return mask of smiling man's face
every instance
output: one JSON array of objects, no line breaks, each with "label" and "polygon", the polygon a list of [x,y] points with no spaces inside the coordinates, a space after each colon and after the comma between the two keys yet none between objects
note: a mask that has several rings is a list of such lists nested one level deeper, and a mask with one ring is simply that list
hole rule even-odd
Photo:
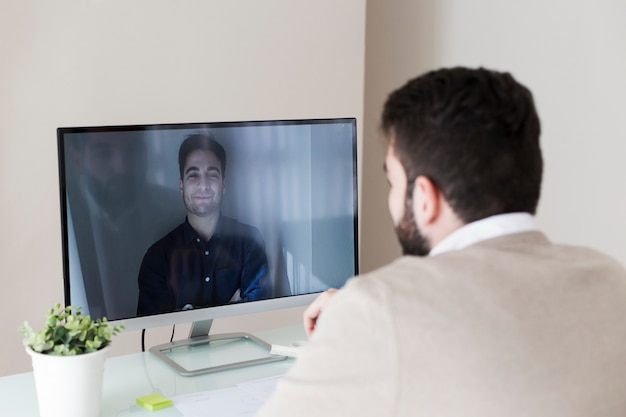
[{"label": "smiling man's face", "polygon": [[180,181],[179,186],[188,215],[191,214],[200,217],[205,217],[219,212],[223,195],[226,188],[226,183],[221,165],[219,160],[213,152],[205,150],[195,150],[188,155],[183,172],[183,177]]}]

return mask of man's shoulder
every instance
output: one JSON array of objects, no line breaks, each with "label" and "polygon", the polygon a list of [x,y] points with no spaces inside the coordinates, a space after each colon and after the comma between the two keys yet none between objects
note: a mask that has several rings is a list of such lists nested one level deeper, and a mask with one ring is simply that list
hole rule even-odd
[{"label": "man's shoulder", "polygon": [[474,257],[478,254],[483,253],[489,256],[494,253],[531,258],[535,258],[539,262],[550,260],[554,263],[561,263],[567,265],[577,265],[591,267],[610,267],[625,270],[623,265],[609,255],[594,248],[586,246],[552,242],[542,233],[538,231],[525,232],[507,235],[477,243],[459,252],[458,256]]},{"label": "man's shoulder", "polygon": [[255,237],[260,234],[259,229],[249,224],[242,222],[237,219],[222,215],[220,217],[220,223],[219,227],[222,234],[234,236],[239,237]]},{"label": "man's shoulder", "polygon": [[417,297],[421,294],[435,294],[444,297],[440,290],[444,287],[447,294],[465,288],[524,287],[529,284],[527,277],[534,276],[533,284],[552,282],[565,277],[572,283],[576,281],[573,277],[583,277],[588,275],[601,276],[608,280],[626,281],[626,268],[615,259],[594,249],[582,246],[555,244],[549,241],[541,232],[525,232],[514,235],[500,237],[481,242],[462,249],[446,252],[433,256],[402,256],[379,268],[351,279],[345,287],[359,297],[377,298],[379,302],[383,302],[385,298],[393,304],[396,297],[402,297],[409,293],[413,297]]},{"label": "man's shoulder", "polygon": [[250,228],[254,228],[254,227],[235,218],[227,216],[222,214],[221,216],[220,214],[220,222],[224,227],[235,228],[243,228],[245,229]]},{"label": "man's shoulder", "polygon": [[358,281],[368,285],[374,285],[381,282],[395,281],[399,279],[418,276],[425,276],[433,274],[438,269],[440,264],[447,264],[436,257],[403,255],[382,266],[353,278],[354,281]]},{"label": "man's shoulder", "polygon": [[436,269],[432,262],[432,258],[428,258],[412,256],[402,256],[378,268],[354,277],[348,280],[342,292],[349,293],[350,296],[377,299],[379,303],[383,298],[387,298],[396,292],[401,291],[405,284],[409,282],[413,283],[417,280],[428,280],[433,274]]},{"label": "man's shoulder", "polygon": [[183,222],[170,231],[162,237],[152,244],[148,251],[159,251],[166,250],[175,246],[180,245],[184,243],[185,229],[187,223]]}]

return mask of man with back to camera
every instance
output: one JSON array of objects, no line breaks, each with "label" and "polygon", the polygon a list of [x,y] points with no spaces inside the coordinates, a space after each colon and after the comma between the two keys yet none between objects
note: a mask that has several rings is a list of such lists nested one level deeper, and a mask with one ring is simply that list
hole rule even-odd
[{"label": "man with back to camera", "polygon": [[144,315],[182,310],[264,298],[266,291],[266,280],[268,268],[264,242],[257,229],[221,214],[221,202],[226,189],[226,152],[211,134],[192,134],[185,139],[179,148],[179,187],[187,213],[186,221],[149,248],[144,257],[139,274],[139,295],[137,315]]},{"label": "man with back to camera", "polygon": [[291,369],[280,382],[258,416],[474,416],[541,417],[623,416],[626,408],[626,269],[616,261],[591,249],[551,243],[532,221],[540,194],[542,159],[539,143],[540,125],[531,94],[509,74],[481,69],[453,68],[429,72],[412,80],[388,96],[382,115],[382,129],[389,143],[384,168],[390,186],[388,205],[405,256],[347,283],[342,290],[325,292],[304,312],[305,326],[311,337]]}]

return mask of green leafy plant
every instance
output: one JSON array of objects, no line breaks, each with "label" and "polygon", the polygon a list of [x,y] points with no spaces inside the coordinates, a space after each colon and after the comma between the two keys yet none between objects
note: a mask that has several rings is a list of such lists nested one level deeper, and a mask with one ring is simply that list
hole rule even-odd
[{"label": "green leafy plant", "polygon": [[123,323],[117,326],[111,326],[107,321],[106,317],[93,321],[89,315],[83,315],[81,307],[68,306],[64,308],[58,303],[49,310],[45,326],[42,330],[35,332],[26,321],[21,325],[19,331],[25,335],[23,343],[34,351],[46,354],[64,356],[76,355],[93,352],[102,349],[110,344],[112,336],[121,332],[124,327]]}]

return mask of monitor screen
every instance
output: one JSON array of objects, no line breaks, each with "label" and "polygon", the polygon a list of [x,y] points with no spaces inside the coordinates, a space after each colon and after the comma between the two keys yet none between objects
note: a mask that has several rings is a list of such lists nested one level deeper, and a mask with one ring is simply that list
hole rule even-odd
[{"label": "monitor screen", "polygon": [[58,135],[65,297],[66,305],[80,306],[94,318],[106,316],[110,321],[122,321],[129,330],[305,305],[319,292],[331,287],[339,287],[358,272],[356,122],[354,118],[332,119],[170,124],[58,128]]}]

